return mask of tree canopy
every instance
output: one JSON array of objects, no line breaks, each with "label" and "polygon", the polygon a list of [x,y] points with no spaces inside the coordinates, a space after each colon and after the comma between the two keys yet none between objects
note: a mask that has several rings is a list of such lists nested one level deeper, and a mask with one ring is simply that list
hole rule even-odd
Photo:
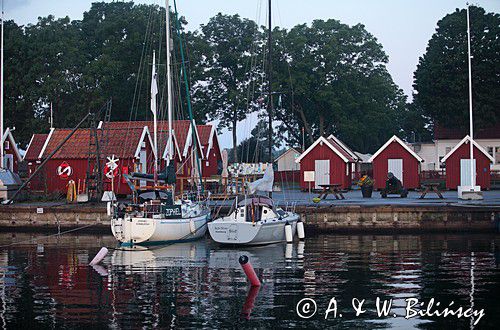
[{"label": "tree canopy", "polygon": [[[454,13],[448,14],[438,22],[436,31],[428,43],[426,52],[420,59],[414,75],[414,102],[433,122],[448,127],[468,127],[469,106],[467,48],[467,21],[465,9],[457,9]],[[485,127],[500,120],[500,15],[495,13],[486,13],[482,7],[470,6],[470,15],[472,70],[473,106],[474,120],[476,127]]]},{"label": "tree canopy", "polygon": [[[415,104],[408,104],[405,96],[387,71],[388,57],[380,43],[362,24],[350,26],[334,19],[316,20],[309,24],[300,24],[290,29],[274,28],[272,61],[275,119],[279,125],[274,140],[277,147],[283,141],[290,146],[301,146],[303,130],[307,146],[321,135],[335,134],[357,151],[373,152],[394,133],[407,138],[427,136],[426,125],[430,118],[434,119],[447,98],[458,105],[455,94],[445,95],[441,89],[452,76],[453,71],[446,73],[447,62],[438,65],[431,61],[449,61],[455,57],[454,48],[462,50],[462,38],[458,36],[449,56],[437,56],[452,47],[446,43],[459,24],[462,15],[458,12],[440,21],[440,26],[453,26],[442,45],[437,36],[433,37],[415,75],[416,93]],[[165,9],[154,5],[136,5],[131,2],[95,2],[80,20],[71,20],[67,17],[56,19],[52,16],[39,18],[38,23],[21,26],[12,21],[6,22],[5,56],[6,125],[19,127],[15,137],[26,146],[32,133],[48,131],[49,104],[53,103],[56,127],[71,127],[90,110],[99,108],[109,97],[113,99],[112,120],[149,119],[149,89],[152,51],[156,50],[159,61],[160,109],[166,106],[165,85]],[[193,32],[183,31],[187,54],[187,70],[196,120],[200,122],[217,120],[220,128],[228,128],[233,134],[233,157],[236,161],[246,152],[236,149],[236,124],[252,112],[258,112],[262,118],[269,102],[266,72],[267,58],[266,29],[253,21],[234,15],[217,14]],[[475,58],[474,66],[478,113],[492,114],[500,93],[491,92],[498,89],[498,43],[492,42],[498,34],[498,16],[483,13],[486,23],[473,23]],[[180,85],[181,71],[177,35],[174,28],[172,35],[174,42],[173,61],[174,90],[177,118],[182,118],[185,107],[184,87]],[[259,128],[245,143],[254,151],[267,144],[265,134],[260,133],[265,125],[261,122]],[[474,8],[472,21],[479,21],[480,8]],[[453,91],[457,93],[463,89],[463,85],[453,83]],[[479,48],[479,40],[487,39],[488,47]],[[438,98],[438,105],[431,107],[433,98]],[[183,29],[187,23],[184,18],[180,18]],[[440,85],[433,85],[436,75]],[[455,70],[462,66],[453,63]],[[444,70],[435,72],[436,67]]]}]

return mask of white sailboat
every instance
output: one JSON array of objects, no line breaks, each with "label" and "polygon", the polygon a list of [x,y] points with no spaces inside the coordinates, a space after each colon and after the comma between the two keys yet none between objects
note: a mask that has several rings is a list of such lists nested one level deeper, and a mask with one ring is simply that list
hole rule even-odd
[{"label": "white sailboat", "polygon": [[[115,203],[111,209],[112,216],[111,225],[112,233],[122,246],[132,246],[136,244],[147,245],[162,244],[194,240],[204,236],[207,229],[207,223],[210,218],[210,211],[207,205],[201,201],[194,201],[187,199],[175,199],[175,177],[168,190],[156,189],[151,192],[146,192],[138,196],[142,203],[134,204]],[[168,112],[169,128],[168,149],[169,167],[173,165],[172,111],[173,113],[172,99],[170,46],[169,11],[168,0],[166,0],[166,24],[167,66]],[[157,88],[155,56],[153,52],[153,62],[151,92],[151,109],[153,113],[154,127],[155,169],[154,182],[156,188],[158,180],[158,159],[156,101]],[[168,183],[169,177],[163,180]]]},{"label": "white sailboat", "polygon": [[[269,124],[269,154],[270,162],[267,167],[263,178],[249,184],[247,189],[250,194],[235,199],[232,207],[228,215],[217,218],[208,225],[209,231],[213,240],[222,244],[251,245],[258,245],[275,243],[279,242],[290,241],[295,234],[300,216],[294,212],[284,210],[278,207],[276,207],[272,199],[272,193],[274,178],[272,154],[272,117],[273,109],[271,75],[271,51],[272,47],[271,38],[271,0],[269,0],[268,19],[269,19],[268,34],[268,78],[269,100],[268,104]],[[254,195],[255,191],[269,192],[269,196]]]},{"label": "white sailboat", "polygon": [[222,244],[260,245],[287,241],[286,226],[289,226],[291,237],[295,234],[297,226],[300,216],[293,212],[287,211],[275,206],[272,198],[266,196],[253,194],[258,190],[271,192],[274,180],[272,166],[268,166],[265,173],[264,177],[250,184],[248,188],[250,195],[242,196],[236,198],[227,216],[223,216],[215,219],[208,224],[209,231],[213,240]]}]

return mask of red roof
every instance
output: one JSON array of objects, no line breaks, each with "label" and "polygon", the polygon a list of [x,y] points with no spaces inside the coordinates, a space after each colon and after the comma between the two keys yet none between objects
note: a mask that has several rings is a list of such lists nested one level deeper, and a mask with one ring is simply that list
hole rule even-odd
[{"label": "red roof", "polygon": [[336,141],[330,138],[327,138],[328,142],[332,144],[344,157],[348,159],[349,162],[356,162],[356,161],[349,153],[345,151],[343,147],[339,145]]},{"label": "red roof", "polygon": [[34,134],[26,152],[24,158],[24,160],[29,161],[33,161],[38,160],[38,157],[48,136],[48,134]]},{"label": "red roof", "polygon": [[210,136],[213,126],[211,125],[197,125],[197,128],[200,139],[201,144],[204,146],[208,145],[210,141]]},{"label": "red roof", "polygon": [[[469,128],[451,128],[443,127],[437,124],[436,124],[434,128],[434,140],[449,139],[454,139],[461,140],[465,135],[469,134]],[[474,139],[500,139],[500,122],[490,127],[478,129],[474,131]]]},{"label": "red roof", "polygon": [[[142,136],[144,128],[135,127],[127,128],[109,129],[106,145],[101,146],[102,157],[113,154],[120,158],[127,158],[134,157]],[[78,129],[66,143],[55,153],[54,158],[65,159],[71,159],[88,158],[89,152],[90,129]],[[47,157],[68,135],[72,129],[55,129],[52,134],[42,157]],[[102,131],[98,131],[99,136]]]},{"label": "red roof", "polygon": [[[182,153],[185,147],[189,131],[190,125],[190,120],[173,120],[174,138],[176,139],[180,152]],[[127,129],[135,127],[137,128],[147,126],[152,136],[153,134],[154,126],[153,121],[127,121],[123,122],[109,122],[108,127],[111,129],[116,128],[120,128]],[[163,120],[157,122],[158,134],[158,141],[159,153],[160,157],[162,156],[168,140],[168,121]],[[204,125],[198,125],[201,126],[206,126]]]}]

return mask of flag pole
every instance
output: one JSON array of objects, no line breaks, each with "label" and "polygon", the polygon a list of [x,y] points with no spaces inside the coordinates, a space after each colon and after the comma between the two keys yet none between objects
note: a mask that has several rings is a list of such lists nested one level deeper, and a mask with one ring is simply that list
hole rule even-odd
[{"label": "flag pole", "polygon": [[1,64],[0,81],[0,143],[0,169],[4,168],[4,143],[3,139],[4,131],[4,1],[2,0],[1,7],[1,33],[0,60]]},{"label": "flag pole", "polygon": [[469,117],[470,151],[470,180],[473,191],[476,185],[475,180],[475,172],[473,152],[474,139],[473,134],[473,118],[472,95],[472,91],[471,58],[472,58],[471,53],[470,23],[469,5],[467,2],[467,24],[468,46],[468,71],[469,93]]}]

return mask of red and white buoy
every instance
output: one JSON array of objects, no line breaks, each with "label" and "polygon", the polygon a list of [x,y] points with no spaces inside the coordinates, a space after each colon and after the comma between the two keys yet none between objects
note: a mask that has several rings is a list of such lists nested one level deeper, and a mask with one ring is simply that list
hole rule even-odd
[{"label": "red and white buoy", "polygon": [[239,257],[239,262],[247,277],[247,278],[252,286],[260,286],[261,284],[259,279],[253,267],[249,261],[249,258],[245,255],[243,255]]}]

